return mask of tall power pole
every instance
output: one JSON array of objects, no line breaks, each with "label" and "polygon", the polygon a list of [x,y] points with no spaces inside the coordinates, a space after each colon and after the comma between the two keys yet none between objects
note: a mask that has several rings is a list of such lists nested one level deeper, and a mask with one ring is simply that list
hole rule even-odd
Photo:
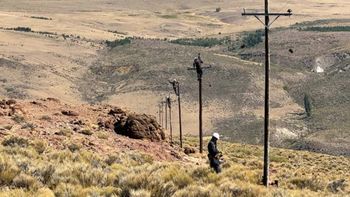
[{"label": "tall power pole", "polygon": [[196,70],[197,74],[197,78],[199,83],[199,127],[200,149],[200,153],[203,153],[203,130],[202,125],[203,127],[202,120],[202,83],[203,69],[211,68],[211,65],[204,67],[202,66],[203,62],[201,59],[200,54],[198,54],[198,57],[194,59],[193,66],[193,68],[189,68],[189,70]]},{"label": "tall power pole", "polygon": [[[269,30],[272,23],[276,21],[280,16],[292,16],[292,12],[289,8],[286,13],[270,13],[269,10],[269,0],[265,0],[265,12],[260,12],[262,13],[257,12],[253,13],[254,12],[246,12],[246,10],[245,9],[241,16],[253,16],[256,18],[264,25],[265,29],[265,89],[264,122],[264,157],[263,180],[263,184],[268,187],[269,181],[269,82],[270,62],[269,39]],[[275,16],[275,18],[270,24],[270,16]],[[263,22],[259,17],[259,16],[263,16],[265,17],[265,21]]]},{"label": "tall power pole", "polygon": [[182,118],[181,109],[180,90],[180,84],[175,78],[173,81],[169,81],[172,85],[175,93],[178,99],[178,104],[179,120],[179,125],[180,141],[180,145],[181,149],[183,147],[182,138]]}]

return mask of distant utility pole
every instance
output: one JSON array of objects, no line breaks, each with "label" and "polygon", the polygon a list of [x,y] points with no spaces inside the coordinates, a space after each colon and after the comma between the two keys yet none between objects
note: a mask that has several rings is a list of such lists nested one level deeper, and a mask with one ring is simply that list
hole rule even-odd
[{"label": "distant utility pole", "polygon": [[167,131],[168,127],[168,119],[167,114],[168,108],[167,97],[166,97],[164,102],[165,104],[165,128]]},{"label": "distant utility pole", "polygon": [[[281,16],[291,16],[292,14],[292,10],[288,9],[286,13],[269,13],[269,0],[265,0],[265,12],[246,12],[245,8],[241,16],[253,16],[259,20],[264,26],[265,28],[265,90],[264,123],[264,159],[263,180],[263,184],[267,187],[269,183],[269,76],[270,62],[269,39],[269,30],[271,25]],[[262,21],[259,17],[260,16],[265,16],[265,22]],[[270,23],[270,16],[275,16],[274,20]]]},{"label": "distant utility pole", "polygon": [[[166,121],[166,117],[164,117],[164,104],[166,104],[166,100],[165,102],[164,100],[160,102],[161,109],[160,107],[161,111],[161,124],[164,129],[165,122],[164,124],[164,121]],[[167,110],[166,107],[165,105],[165,110]]]},{"label": "distant utility pole", "polygon": [[172,85],[175,93],[178,99],[178,104],[179,120],[179,124],[180,140],[180,145],[181,149],[183,147],[182,138],[182,124],[181,109],[180,92],[180,86],[179,82],[175,79],[173,81],[169,81]]},{"label": "distant utility pole", "polygon": [[160,102],[158,105],[158,115],[159,123],[162,127],[162,115],[163,117],[162,112],[163,108],[162,110],[162,105]]},{"label": "distant utility pole", "polygon": [[170,141],[171,145],[173,143],[172,136],[172,121],[171,114],[172,116],[171,103],[172,102],[170,96],[167,96],[166,98],[168,109],[169,107],[169,118],[170,134]]},{"label": "distant utility pole", "polygon": [[211,68],[211,65],[204,67],[202,66],[203,62],[201,59],[200,54],[197,55],[199,56],[195,58],[193,64],[193,68],[189,68],[188,70],[196,70],[197,74],[197,78],[199,83],[199,129],[200,147],[200,153],[203,153],[203,139],[202,120],[202,81],[203,69],[206,69]]}]

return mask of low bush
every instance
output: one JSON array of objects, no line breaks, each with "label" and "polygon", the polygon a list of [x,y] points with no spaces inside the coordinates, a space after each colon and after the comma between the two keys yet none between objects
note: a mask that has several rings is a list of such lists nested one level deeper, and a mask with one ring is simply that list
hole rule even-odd
[{"label": "low bush", "polygon": [[249,48],[253,47],[262,42],[263,42],[264,32],[262,30],[258,30],[254,32],[251,32],[247,34],[244,37],[243,35],[242,42],[242,46],[246,47],[244,48]]},{"label": "low bush", "polygon": [[13,147],[17,146],[22,147],[27,147],[29,145],[29,141],[27,139],[15,136],[11,136],[11,137],[4,139],[2,143],[3,146],[8,146]]},{"label": "low bush", "polygon": [[214,47],[212,46],[222,45],[230,41],[229,38],[221,38],[223,39],[215,38],[180,38],[182,39],[178,39],[170,41],[170,43],[184,45],[196,46],[205,47]]},{"label": "low bush", "polygon": [[12,120],[19,124],[24,123],[25,122],[25,118],[24,117],[19,115],[16,115],[12,117]]},{"label": "low bush", "polygon": [[326,32],[349,32],[350,30],[350,26],[313,26],[309,27],[301,28],[301,30],[305,31],[309,31]]},{"label": "low bush", "polygon": [[120,46],[127,45],[131,43],[132,38],[126,38],[122,39],[113,41],[108,41],[108,40],[105,42],[107,46],[107,47],[114,48],[118,46]]}]

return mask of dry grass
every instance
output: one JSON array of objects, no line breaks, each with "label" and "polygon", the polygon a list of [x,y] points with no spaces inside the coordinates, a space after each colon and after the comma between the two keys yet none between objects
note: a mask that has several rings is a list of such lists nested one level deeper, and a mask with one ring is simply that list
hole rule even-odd
[{"label": "dry grass", "polygon": [[[327,196],[333,194],[341,196],[350,195],[349,180],[349,158],[330,156],[305,152],[277,149],[272,149],[271,174],[271,180],[279,180],[280,188],[272,187],[267,189],[259,184],[261,177],[261,158],[262,148],[248,145],[240,145],[223,142],[219,143],[219,148],[223,151],[226,158],[226,163],[223,167],[223,173],[218,175],[208,168],[204,155],[196,155],[191,157],[198,162],[179,161],[175,162],[162,162],[154,161],[149,155],[135,152],[120,153],[106,157],[102,157],[93,152],[82,150],[71,151],[67,150],[54,150],[46,147],[44,151],[38,151],[38,143],[31,142],[26,148],[18,145],[10,146],[0,146],[0,196],[130,196],[137,197],[142,196],[159,197],[174,196],[178,197],[185,196],[195,197],[204,196],[319,196]],[[185,143],[189,145],[195,145],[196,139],[190,138]],[[334,182],[341,179],[345,181]]]}]

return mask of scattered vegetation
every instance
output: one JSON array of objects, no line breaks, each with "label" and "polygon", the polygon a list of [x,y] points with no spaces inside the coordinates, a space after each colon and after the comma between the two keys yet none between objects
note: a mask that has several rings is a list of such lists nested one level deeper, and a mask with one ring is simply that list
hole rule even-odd
[{"label": "scattered vegetation", "polygon": [[37,126],[33,123],[31,123],[27,122],[23,124],[21,128],[22,129],[27,129],[34,130]]},{"label": "scattered vegetation", "polygon": [[105,42],[107,46],[111,48],[116,48],[114,47],[120,46],[127,45],[131,43],[132,38],[126,38],[122,39],[113,41],[108,41],[108,40]]},{"label": "scattered vegetation", "polygon": [[5,28],[1,27],[0,29],[8,30],[12,31],[27,32],[35,33],[45,35],[57,35],[57,33],[44,31],[35,31],[33,30],[29,27],[21,27],[9,28]]},{"label": "scattered vegetation", "polygon": [[30,18],[44,20],[52,20],[52,18],[45,17],[41,16],[31,16]]},{"label": "scattered vegetation", "polygon": [[242,39],[242,43],[241,48],[250,48],[255,46],[263,41],[264,33],[262,30],[256,30],[258,31],[247,33]]},{"label": "scattered vegetation", "polygon": [[218,12],[222,11],[221,10],[220,6],[219,8],[218,6],[215,11]]},{"label": "scattered vegetation", "polygon": [[[311,196],[350,195],[349,180],[349,160],[345,158],[287,150],[272,149],[271,154],[275,159],[271,159],[271,180],[279,180],[280,184],[279,188],[273,187],[267,189],[260,184],[262,163],[261,159],[262,147],[248,145],[240,145],[223,142],[218,145],[224,153],[226,161],[221,174],[215,174],[208,166],[205,155],[191,157],[197,162],[161,162],[155,161],[149,156],[145,154],[131,151],[126,153],[121,152],[104,156],[82,149],[70,150],[71,148],[63,150],[56,150],[46,147],[44,151],[37,151],[38,142],[30,142],[26,147],[20,146],[0,146],[0,196],[113,196],[173,196],[177,197],[222,196]],[[195,145],[196,139],[187,138],[185,143],[191,146]]]},{"label": "scattered vegetation", "polygon": [[73,131],[69,129],[61,129],[61,130],[55,133],[57,135],[69,137],[70,136],[73,134]]},{"label": "scattered vegetation", "polygon": [[116,30],[108,30],[108,32],[116,34],[125,35],[127,35],[127,33],[118,31]]},{"label": "scattered vegetation", "polygon": [[9,138],[5,138],[2,142],[2,145],[5,146],[16,147],[14,146],[27,147],[29,145],[29,141],[26,139],[20,137],[14,136],[10,136]]},{"label": "scattered vegetation", "polygon": [[160,15],[161,18],[168,19],[175,19],[179,16],[172,14],[174,15]]},{"label": "scattered vegetation", "polygon": [[80,146],[74,143],[72,143],[67,146],[67,147],[71,152],[75,152],[80,150]]},{"label": "scattered vegetation", "polygon": [[311,26],[313,27],[309,27],[301,28],[301,30],[305,31],[309,31],[326,32],[349,32],[350,30],[350,26]]},{"label": "scattered vegetation", "polygon": [[51,117],[47,115],[44,115],[40,117],[40,120],[50,121],[53,119]]},{"label": "scattered vegetation", "polygon": [[228,37],[224,38],[183,38],[169,41],[171,43],[183,45],[187,45],[205,47],[211,47],[219,45],[222,45],[230,42],[230,38]]},{"label": "scattered vegetation", "polygon": [[16,31],[28,32],[32,32],[32,29],[29,27],[18,27],[10,29]]},{"label": "scattered vegetation", "polygon": [[24,117],[19,115],[14,115],[12,118],[12,120],[19,124],[24,123],[26,121]]}]

